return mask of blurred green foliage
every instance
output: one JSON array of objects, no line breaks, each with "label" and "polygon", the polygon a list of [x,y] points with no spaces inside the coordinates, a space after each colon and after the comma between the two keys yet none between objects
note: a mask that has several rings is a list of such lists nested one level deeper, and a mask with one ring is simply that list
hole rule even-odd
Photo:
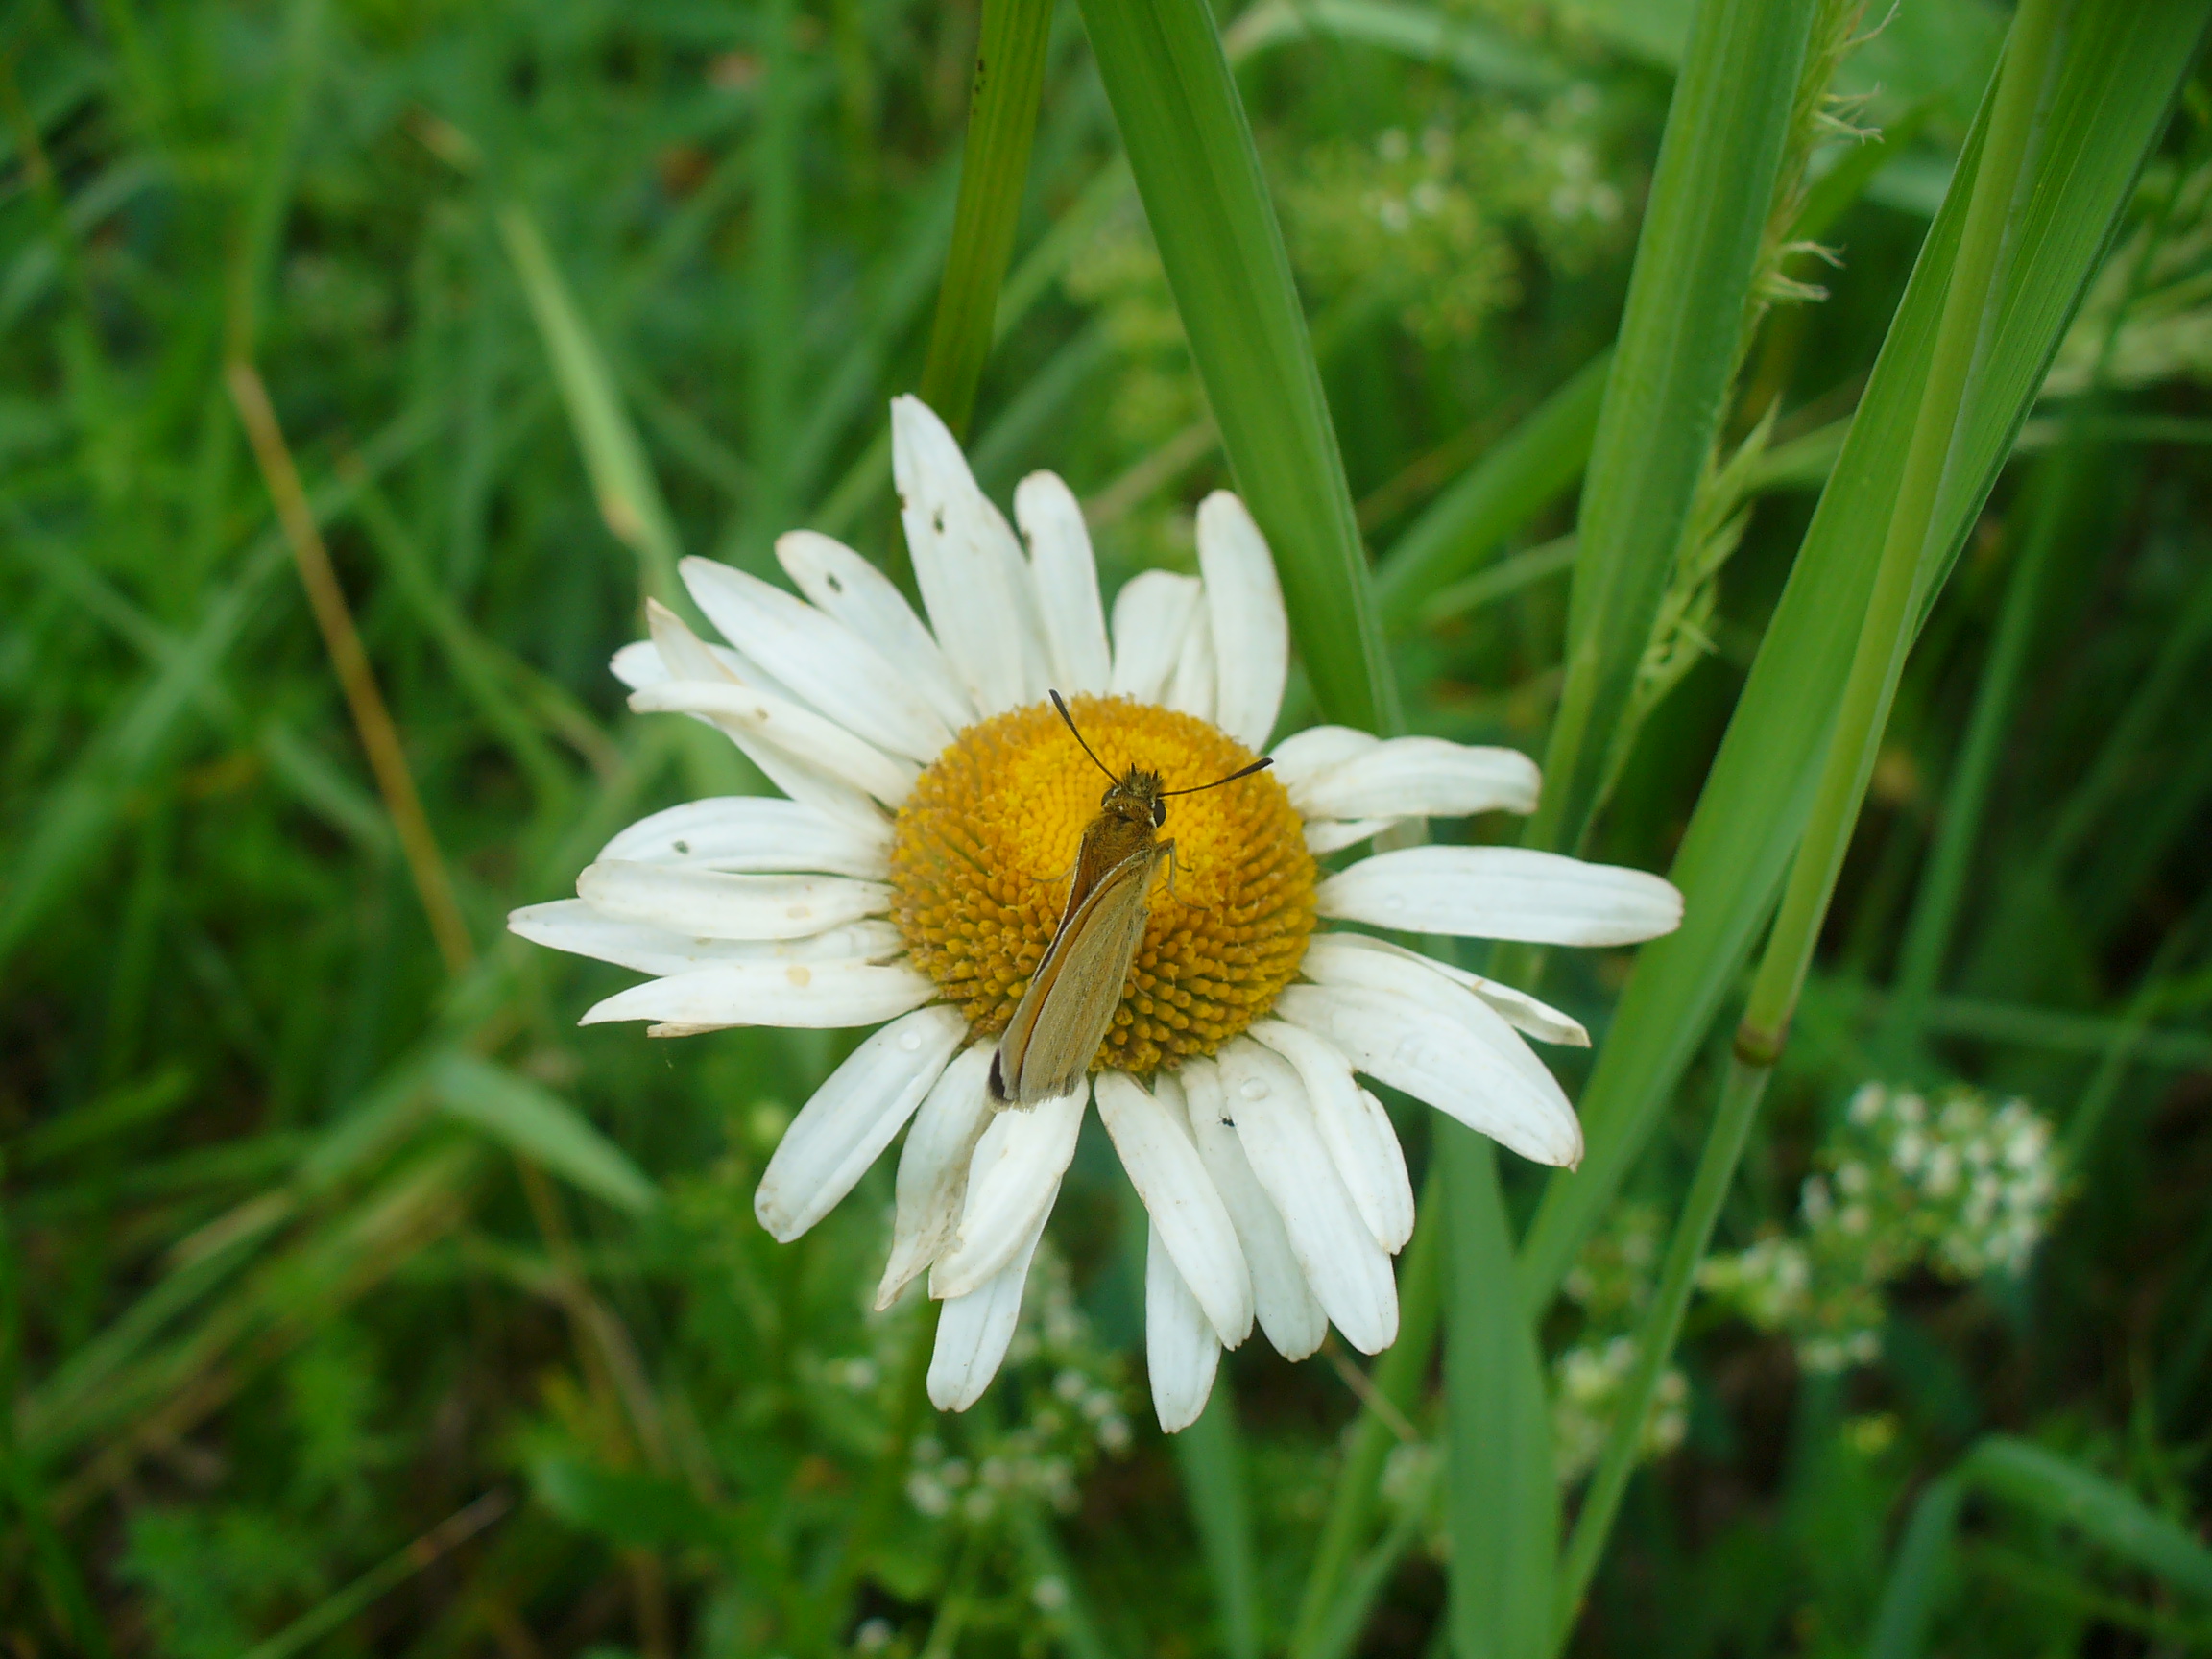
[{"label": "blurred green foliage", "polygon": [[[778,531],[811,523],[883,557],[892,538],[884,400],[917,381],[950,232],[974,6],[24,2],[0,20],[0,1617],[20,1652],[1163,1654],[1280,1649],[1365,1379],[1253,1349],[1226,1366],[1211,1451],[1179,1455],[1151,1430],[1120,1177],[1103,1141],[1085,1141],[1002,1386],[962,1418],[905,1420],[925,1332],[914,1302],[866,1311],[888,1226],[888,1169],[802,1242],[775,1245],[749,1195],[769,1149],[846,1040],[780,1032],[648,1043],[628,1027],[573,1027],[615,971],[531,951],[501,931],[509,906],[555,897],[614,829],[684,796],[761,786],[704,733],[632,719],[605,669],[679,547],[760,566]],[[1863,1082],[2021,1096],[2054,1125],[2068,1195],[2039,1251],[1937,1270],[1893,1137],[1895,1252],[1848,1286],[1880,1334],[1820,1369],[1741,1295],[1706,1301],[1575,1640],[1578,1650],[1693,1655],[2203,1651],[2212,1607],[2189,1551],[2212,1494],[2212,94],[2197,72],[2053,377],[1908,671],[1817,970],[1719,1243],[1740,1264],[1840,1184]],[[1612,340],[1688,5],[1266,0],[1227,26],[1283,219],[1363,530],[1385,559],[1424,512]],[[1890,130],[1882,154],[1828,132],[1812,155],[1814,238],[1798,249],[1738,377],[1697,537],[1598,837],[1600,855],[1664,868],[1948,174],[2004,17],[1981,0],[1914,0],[1847,56],[1834,84],[1849,122]],[[1090,507],[1109,587],[1151,564],[1190,566],[1190,507],[1226,480],[1073,9],[1064,7],[972,453],[999,498],[1025,469],[1063,471]],[[1469,550],[1480,589],[1390,639],[1413,730],[1539,751],[1559,688],[1571,499],[1526,503],[1503,543]],[[223,366],[257,364],[297,456],[476,948],[442,962],[225,387]],[[1556,1409],[1589,1438],[1713,1093],[1702,1063],[1546,1329]],[[1440,1627],[1437,1398],[1394,1423],[1371,1618],[1342,1639],[1376,1654],[1424,1651]],[[1976,711],[2014,651],[1986,795],[1955,896],[1928,897],[1928,855],[1958,798]],[[1625,957],[1558,963],[1546,991],[1599,1042]],[[1250,1580],[1233,1585],[1213,1456],[1243,1472]],[[579,361],[636,437],[595,441],[568,414]],[[1905,972],[1908,938],[1942,911],[1931,982]]]}]

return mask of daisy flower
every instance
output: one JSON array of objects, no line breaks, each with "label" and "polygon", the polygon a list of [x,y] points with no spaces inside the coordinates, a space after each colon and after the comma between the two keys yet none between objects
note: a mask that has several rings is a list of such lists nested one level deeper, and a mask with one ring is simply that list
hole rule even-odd
[{"label": "daisy flower", "polygon": [[578,878],[578,898],[517,910],[509,925],[525,938],[654,976],[593,1006],[584,1022],[642,1020],[666,1037],[736,1026],[878,1027],[820,1087],[782,1137],[756,1193],[760,1224],[786,1242],[821,1220],[904,1129],[881,1308],[922,1275],[944,1305],[926,1385],[939,1408],[967,1408],[996,1376],[1015,1328],[1026,1274],[1092,1101],[1150,1216],[1146,1283],[1147,1368],[1162,1427],[1184,1428],[1204,1408],[1220,1354],[1258,1327],[1286,1358],[1310,1355],[1333,1324],[1364,1353],[1389,1345],[1399,1319],[1391,1259],[1412,1233],[1415,1205],[1400,1143],[1363,1076],[1405,1091],[1536,1162],[1574,1166],[1582,1138],[1564,1092],[1523,1037],[1586,1046],[1579,1024],[1528,997],[1354,928],[1602,947],[1650,938],[1678,924],[1680,896],[1656,876],[1508,847],[1419,846],[1374,854],[1333,873],[1317,862],[1409,820],[1535,807],[1538,769],[1520,753],[1320,725],[1277,742],[1271,771],[1166,803],[1175,867],[1154,881],[1143,936],[1088,1082],[1062,1098],[997,1110],[986,1082],[996,1046],[1056,928],[1100,779],[1047,699],[1057,689],[1102,764],[1156,770],[1171,789],[1208,783],[1258,759],[1276,725],[1288,667],[1285,609],[1267,545],[1237,496],[1213,493],[1195,518],[1199,577],[1149,570],[1125,584],[1107,622],[1079,503],[1053,473],[1031,474],[1014,493],[1015,531],[981,492],[948,429],[917,399],[893,402],[894,472],[926,623],[874,565],[824,535],[791,532],[775,549],[799,596],[714,561],[685,560],[685,586],[727,643],[705,642],[663,607],[613,662],[637,710],[688,714],[720,728],[783,793],[680,805],[623,830]]}]

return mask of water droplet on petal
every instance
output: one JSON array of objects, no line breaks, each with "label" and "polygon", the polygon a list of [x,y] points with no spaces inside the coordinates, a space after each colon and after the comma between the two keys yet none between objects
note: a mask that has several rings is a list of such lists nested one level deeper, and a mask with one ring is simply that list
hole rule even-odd
[{"label": "water droplet on petal", "polygon": [[1392,912],[1404,911],[1406,904],[1404,894],[1397,892],[1392,892],[1384,895],[1382,900],[1382,907]]},{"label": "water droplet on petal", "polygon": [[1269,1093],[1268,1085],[1263,1081],[1254,1078],[1242,1082],[1239,1092],[1244,1098],[1255,1100],[1265,1098]]},{"label": "water droplet on petal", "polygon": [[902,1033],[898,1040],[898,1046],[904,1052],[911,1053],[919,1051],[923,1045],[923,1039],[918,1031],[908,1030]]}]

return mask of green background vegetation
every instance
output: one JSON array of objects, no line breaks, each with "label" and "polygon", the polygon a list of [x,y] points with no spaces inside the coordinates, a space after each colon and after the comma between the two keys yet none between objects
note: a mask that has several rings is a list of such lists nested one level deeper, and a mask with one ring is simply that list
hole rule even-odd
[{"label": "green background vegetation", "polygon": [[[1194,0],[443,4],[438,0],[22,0],[0,20],[0,1615],[18,1653],[1070,1654],[2176,1654],[2212,1648],[2212,107],[2197,0],[1903,0],[1888,19],[1828,0],[1264,0],[1214,25]],[[957,419],[987,491],[1048,466],[1084,496],[1109,589],[1147,566],[1191,567],[1190,505],[1216,484],[1242,489],[1278,552],[1302,661],[1287,713],[1522,747],[1548,764],[1534,842],[1674,874],[1691,922],[1647,950],[1499,962],[1592,1026],[1596,1058],[1557,1051],[1592,1142],[1580,1173],[1547,1176],[1395,1101],[1425,1219],[1401,1266],[1407,1335],[1379,1361],[1238,1352],[1199,1426],[1164,1440],[1142,1390],[1142,1227],[1104,1139],[1086,1131],[1002,1384],[962,1419],[915,1411],[918,1308],[864,1311],[888,1230],[888,1166],[798,1245],[775,1246],[751,1218],[753,1182],[847,1034],[730,1032],[670,1044],[573,1020],[627,976],[505,937],[508,908],[557,897],[615,828],[681,798],[763,787],[733,750],[689,723],[629,716],[605,663],[688,551],[767,572],[778,531],[824,529],[899,569],[884,400],[918,387]],[[2027,1098],[2053,1125],[2064,1201],[2026,1271],[1963,1278],[1922,1260],[1849,1288],[1881,1323],[1877,1357],[1828,1374],[1725,1297],[1693,1295],[1697,1260],[1788,1238],[1865,1080]],[[1620,1336],[1647,1358],[1568,1456],[1568,1358]],[[1643,1465],[1642,1399],[1671,1402],[1680,1444]],[[961,162],[979,36],[998,77]]]}]

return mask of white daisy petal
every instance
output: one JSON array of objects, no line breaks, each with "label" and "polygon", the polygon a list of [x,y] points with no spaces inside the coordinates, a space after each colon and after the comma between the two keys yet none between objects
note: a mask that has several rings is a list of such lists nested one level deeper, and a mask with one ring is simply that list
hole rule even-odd
[{"label": "white daisy petal", "polygon": [[800,1028],[846,1028],[877,1024],[923,1005],[936,994],[929,978],[904,963],[882,964],[850,958],[803,963],[764,962],[730,963],[651,981],[612,996],[589,1009],[579,1022],[582,1025],[636,1019],[701,1026],[779,1025]]},{"label": "white daisy petal", "polygon": [[1213,1323],[1185,1280],[1155,1221],[1148,1230],[1146,1263],[1145,1334],[1147,1369],[1158,1420],[1164,1432],[1175,1432],[1190,1425],[1203,1413],[1217,1369],[1222,1346]]},{"label": "white daisy petal", "polygon": [[716,964],[741,962],[788,963],[841,958],[886,960],[903,953],[905,943],[889,921],[870,920],[836,927],[803,939],[759,941],[706,938],[608,916],[581,900],[566,900],[517,909],[508,916],[509,930],[539,945],[660,975],[683,974]]},{"label": "white daisy petal", "polygon": [[1198,1301],[1224,1346],[1236,1346],[1248,1336],[1253,1318],[1252,1287],[1235,1228],[1174,1105],[1152,1094],[1124,1073],[1109,1070],[1099,1075],[1094,1091],[1098,1112],[1134,1187],[1153,1218],[1154,1235],[1171,1254],[1182,1280]]},{"label": "white daisy petal", "polygon": [[1388,1257],[1361,1217],[1320,1136],[1298,1074],[1287,1062],[1254,1041],[1240,1038],[1222,1048],[1219,1061],[1224,1104],[1254,1172],[1280,1214],[1303,1272],[1331,1320],[1360,1352],[1377,1353],[1395,1338],[1398,1323],[1396,1291]]},{"label": "white daisy petal", "polygon": [[1114,662],[1110,685],[1113,693],[1150,703],[1161,702],[1182,653],[1184,637],[1200,604],[1200,584],[1196,579],[1162,570],[1144,570],[1125,584],[1117,597],[1113,612]]},{"label": "white daisy petal", "polygon": [[813,872],[879,879],[887,876],[891,827],[879,818],[867,828],[829,816],[802,803],[770,796],[709,797],[685,803],[637,821],[614,836],[599,854],[600,861],[659,863],[734,872]]},{"label": "white daisy petal", "polygon": [[918,399],[903,395],[892,402],[894,472],[915,574],[932,628],[948,661],[980,713],[987,717],[1042,698],[1043,661],[1031,662],[1041,637],[1026,565],[1010,527],[977,487],[957,443],[936,415]]},{"label": "white daisy petal", "polygon": [[907,680],[950,729],[957,731],[975,720],[974,705],[960,685],[938,644],[895,585],[859,554],[826,536],[810,531],[793,531],[777,539],[777,558],[801,592],[817,608],[846,625]]},{"label": "white daisy petal", "polygon": [[826,716],[775,694],[733,683],[685,680],[645,687],[632,693],[629,704],[637,711],[672,711],[702,714],[734,733],[741,732],[798,765],[821,771],[894,808],[904,802],[920,771],[913,763],[884,754]]},{"label": "white daisy petal", "polygon": [[1220,728],[1256,752],[1263,746],[1278,717],[1287,675],[1288,646],[1286,617],[1278,577],[1266,542],[1238,497],[1217,490],[1201,502],[1196,520],[1196,543],[1218,676],[1214,719]]},{"label": "white daisy petal", "polygon": [[1393,929],[1574,946],[1610,946],[1636,942],[1670,932],[1681,923],[1682,897],[1671,883],[1651,874],[1520,848],[1424,846],[1377,854],[1323,881],[1316,894],[1319,914]]},{"label": "white daisy petal", "polygon": [[1403,821],[1396,818],[1371,818],[1346,821],[1327,819],[1309,818],[1304,825],[1304,838],[1310,852],[1318,857],[1365,841]]},{"label": "white daisy petal", "polygon": [[871,1035],[825,1080],[783,1135],[756,1191],[755,1213],[763,1227],[780,1241],[787,1242],[801,1236],[842,1199],[907,1120],[938,1078],[965,1032],[965,1021],[954,1009],[937,1005],[915,1010]]},{"label": "white daisy petal", "polygon": [[1455,965],[1411,950],[1388,941],[1362,934],[1336,932],[1319,936],[1329,941],[1328,950],[1346,946],[1412,959],[1472,992],[1515,1028],[1548,1043],[1587,1048],[1591,1045],[1587,1028],[1568,1015],[1517,989],[1473,974]]},{"label": "white daisy petal", "polygon": [[1527,814],[1535,809],[1541,777],[1530,758],[1511,749],[1462,745],[1432,737],[1403,737],[1386,740],[1286,786],[1294,805],[1308,816],[1344,819],[1428,816],[1463,816],[1497,809]]},{"label": "white daisy petal", "polygon": [[845,624],[757,577],[714,561],[694,557],[684,560],[680,571],[693,598],[724,637],[805,703],[878,748],[926,763],[951,742],[953,734],[904,677]]},{"label": "white daisy petal", "polygon": [[1286,737],[1270,752],[1274,760],[1273,773],[1292,796],[1306,781],[1351,758],[1379,747],[1382,740],[1370,733],[1349,727],[1326,725],[1309,728]]},{"label": "white daisy petal", "polygon": [[1395,1255],[1410,1238],[1413,1222],[1413,1195],[1401,1145],[1384,1111],[1356,1084],[1351,1064],[1333,1045],[1306,1030],[1274,1019],[1254,1023],[1250,1035],[1293,1064],[1304,1086],[1316,1127],[1363,1220],[1384,1250]]},{"label": "white daisy petal", "polygon": [[896,1211],[892,1247],[875,1305],[878,1311],[888,1309],[907,1284],[932,1262],[955,1236],[974,1147],[993,1116],[985,1083],[996,1044],[988,1041],[971,1046],[952,1060],[918,1109],[902,1151],[896,1183]]},{"label": "white daisy petal", "polygon": [[612,671],[622,684],[633,689],[661,682],[670,677],[669,672],[654,643],[650,639],[628,643],[617,650],[611,661]]},{"label": "white daisy petal", "polygon": [[[786,795],[867,832],[879,832],[885,820],[863,791],[825,770],[808,756],[790,756],[748,727],[701,714],[693,715],[719,729]],[[743,684],[733,669],[691,632],[679,616],[653,599],[646,606],[654,651],[666,673],[636,688],[642,693],[685,682],[728,685]]]},{"label": "white daisy petal", "polygon": [[1362,1087],[1358,1092],[1368,1122],[1367,1133],[1373,1142],[1388,1149],[1378,1156],[1387,1167],[1386,1179],[1391,1180],[1384,1215],[1384,1235],[1381,1240],[1393,1255],[1400,1251],[1410,1239],[1417,1219],[1414,1195],[1404,1159],[1403,1149],[1386,1108],[1372,1092]]},{"label": "white daisy petal", "polygon": [[999,1111],[981,1136],[972,1161],[962,1214],[954,1244],[931,1268],[930,1294],[942,1300],[964,1295],[979,1287],[1009,1261],[1049,1205],[1073,1153],[1090,1089],[1087,1084],[1071,1094],[1025,1108],[1012,1107]]},{"label": "white daisy petal", "polygon": [[1111,681],[1112,665],[1092,545],[1079,503],[1064,482],[1054,473],[1043,471],[1028,475],[1017,489],[1014,500],[1016,521],[1029,541],[1033,578],[1049,650],[1054,686],[1068,695],[1107,692]]},{"label": "white daisy petal", "polygon": [[756,940],[801,938],[890,910],[889,886],[847,878],[735,874],[650,863],[602,862],[587,867],[578,878],[578,896],[607,916],[706,938]]},{"label": "white daisy petal", "polygon": [[[1571,1167],[1580,1160],[1582,1145],[1578,1123],[1555,1079],[1545,1086],[1525,1072],[1510,1052],[1522,1040],[1485,1006],[1470,996],[1465,1019],[1382,990],[1294,983],[1277,999],[1277,1017],[1328,1038],[1359,1070],[1431,1105],[1533,1161]],[[1486,1020],[1493,1029],[1484,1031],[1477,1023]]]},{"label": "white daisy petal", "polygon": [[[1044,1231],[1044,1213],[1001,1269],[970,1294],[945,1301],[926,1384],[932,1404],[941,1410],[966,1410],[981,1398],[998,1373],[1016,1329],[1027,1272]],[[1046,1214],[1057,1191],[1056,1184],[1044,1208]]]},{"label": "white daisy petal", "polygon": [[[1257,1320],[1271,1344],[1287,1359],[1303,1359],[1317,1350],[1326,1334],[1328,1319],[1300,1267],[1279,1213],[1253,1172],[1234,1128],[1220,1120],[1223,1108],[1220,1075],[1211,1061],[1188,1061],[1180,1071],[1193,1141],[1234,1224],[1251,1276]],[[1175,1087],[1175,1078],[1163,1074],[1155,1080],[1155,1090],[1164,1094]]]},{"label": "white daisy petal", "polygon": [[1213,724],[1215,720],[1217,673],[1211,620],[1203,603],[1194,610],[1185,633],[1183,646],[1166,693],[1166,706]]}]

